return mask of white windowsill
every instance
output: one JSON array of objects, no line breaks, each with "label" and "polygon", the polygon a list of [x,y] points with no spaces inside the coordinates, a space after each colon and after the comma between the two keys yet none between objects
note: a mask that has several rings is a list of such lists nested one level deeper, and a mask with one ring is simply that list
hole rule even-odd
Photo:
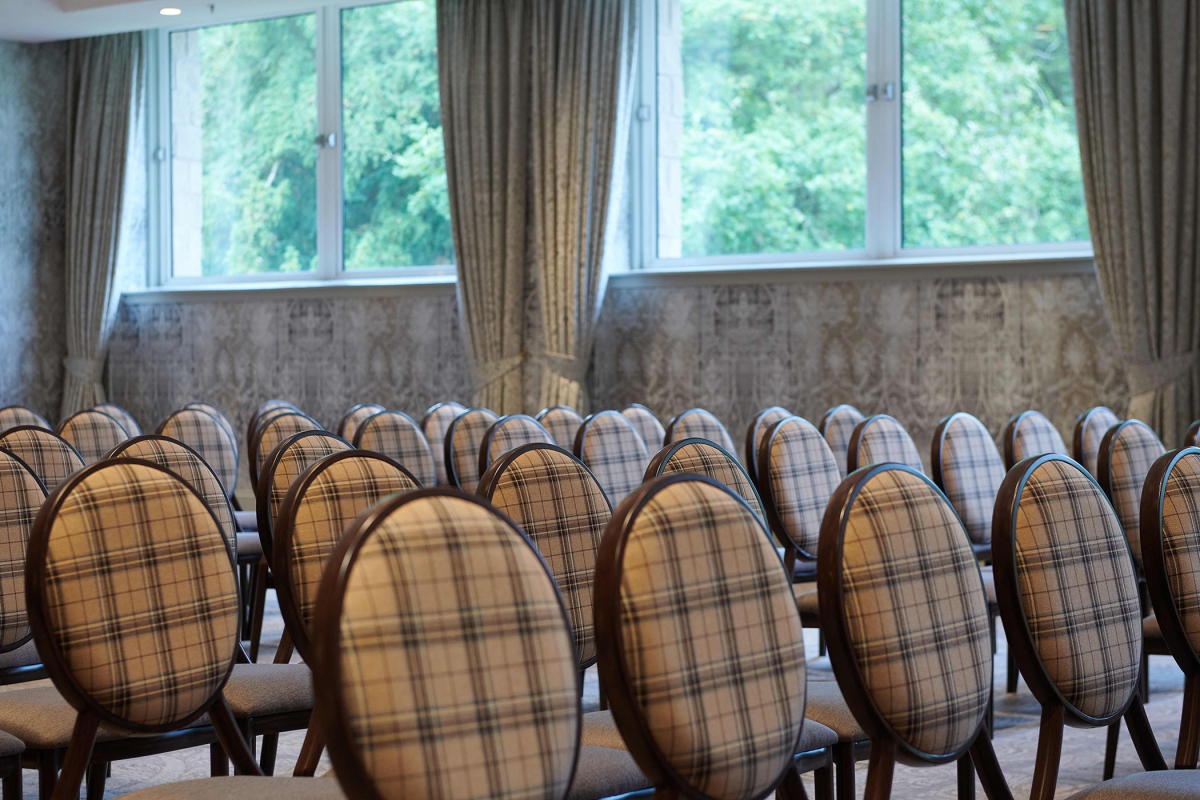
[{"label": "white windowsill", "polygon": [[359,277],[334,280],[312,280],[210,283],[177,284],[124,292],[122,298],[131,303],[183,302],[246,302],[270,300],[342,298],[392,296],[451,295],[455,293],[456,278],[455,274],[433,275],[427,273],[408,277],[401,276]]}]

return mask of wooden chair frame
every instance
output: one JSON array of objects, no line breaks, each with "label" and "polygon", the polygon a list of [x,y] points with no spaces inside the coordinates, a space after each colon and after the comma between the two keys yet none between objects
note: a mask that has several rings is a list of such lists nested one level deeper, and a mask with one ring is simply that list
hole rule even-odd
[{"label": "wooden chair frame", "polygon": [[1191,423],[1185,431],[1182,440],[1181,447],[1195,447],[1200,441],[1200,420],[1196,420]]},{"label": "wooden chair frame", "polygon": [[784,412],[784,419],[794,416],[791,412],[784,408],[776,405],[764,409],[755,414],[748,426],[744,442],[745,464],[746,472],[761,494],[765,493],[759,482],[758,453],[758,432],[762,426],[763,420],[768,414],[779,411]]}]

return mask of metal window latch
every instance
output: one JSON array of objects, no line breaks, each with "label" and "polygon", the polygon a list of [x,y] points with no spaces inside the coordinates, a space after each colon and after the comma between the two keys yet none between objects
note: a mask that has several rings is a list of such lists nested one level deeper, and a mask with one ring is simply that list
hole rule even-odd
[{"label": "metal window latch", "polygon": [[882,97],[880,94],[880,88],[878,84],[872,84],[867,87],[866,94],[866,103],[872,103],[881,100],[891,101],[895,99],[895,84],[891,82],[883,84],[883,88]]},{"label": "metal window latch", "polygon": [[329,133],[327,134],[322,134],[315,137],[314,142],[318,147],[331,148],[335,148],[337,145],[337,133]]}]

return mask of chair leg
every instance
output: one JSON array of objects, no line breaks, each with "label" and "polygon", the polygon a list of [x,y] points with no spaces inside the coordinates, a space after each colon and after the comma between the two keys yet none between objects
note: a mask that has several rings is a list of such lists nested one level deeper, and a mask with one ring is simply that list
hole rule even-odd
[{"label": "chair leg", "polygon": [[1143,703],[1148,703],[1150,699],[1149,684],[1148,673],[1149,675],[1148,658],[1148,654],[1143,646],[1141,670],[1139,677],[1139,689]]},{"label": "chair leg", "polygon": [[1007,657],[1006,685],[1007,693],[1012,694],[1017,692],[1019,673],[1014,657],[1010,650]]},{"label": "chair leg", "polygon": [[3,800],[23,800],[23,775],[20,755],[12,759],[12,765],[9,771],[4,775],[2,783],[2,794]]},{"label": "chair leg", "polygon": [[257,663],[258,657],[265,606],[265,599],[267,587],[268,569],[264,558],[259,561],[256,571],[252,600],[251,614],[252,618],[249,656],[252,663]]},{"label": "chair leg", "polygon": [[815,800],[834,800],[834,787],[833,764],[831,763],[813,771]]},{"label": "chair leg", "polygon": [[833,757],[836,776],[836,800],[856,800],[855,781],[855,767],[854,742],[838,742],[833,749]]},{"label": "chair leg", "polygon": [[818,629],[818,657],[825,657],[827,650],[824,632],[822,629]]},{"label": "chair leg", "polygon": [[1108,725],[1105,756],[1103,766],[1103,775],[1102,779],[1106,781],[1112,779],[1115,769],[1115,763],[1118,747],[1120,731],[1120,720]]},{"label": "chair leg", "polygon": [[274,771],[277,756],[279,733],[263,734],[260,758],[260,766],[265,776],[272,776]]},{"label": "chair leg", "polygon": [[94,763],[89,765],[86,776],[86,796],[87,800],[103,800],[108,769],[109,764],[104,762]]},{"label": "chair leg", "polygon": [[975,772],[970,753],[966,753],[957,760],[957,788],[959,800],[975,800]]},{"label": "chair leg", "polygon": [[229,762],[228,757],[220,743],[214,743],[210,745],[210,776],[215,777],[225,777],[229,775]]},{"label": "chair leg", "polygon": [[53,750],[41,750],[38,755],[39,800],[51,800],[57,782],[58,770],[61,759],[60,754]]}]

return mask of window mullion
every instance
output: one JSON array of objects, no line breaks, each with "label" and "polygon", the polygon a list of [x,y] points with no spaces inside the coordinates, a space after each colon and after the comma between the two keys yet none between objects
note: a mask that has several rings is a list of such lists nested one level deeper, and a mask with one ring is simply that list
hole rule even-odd
[{"label": "window mullion", "polygon": [[342,155],[340,13],[337,7],[327,6],[319,10],[317,22],[317,76],[318,130],[313,135],[325,137],[326,145],[319,145],[317,169],[317,218],[318,276],[323,279],[336,279],[341,275],[343,261],[342,250]]},{"label": "window mullion", "polygon": [[869,257],[878,258],[894,257],[900,253],[901,241],[901,0],[867,0],[867,68],[866,83],[875,100],[866,104],[867,144],[867,180],[866,249]]}]

